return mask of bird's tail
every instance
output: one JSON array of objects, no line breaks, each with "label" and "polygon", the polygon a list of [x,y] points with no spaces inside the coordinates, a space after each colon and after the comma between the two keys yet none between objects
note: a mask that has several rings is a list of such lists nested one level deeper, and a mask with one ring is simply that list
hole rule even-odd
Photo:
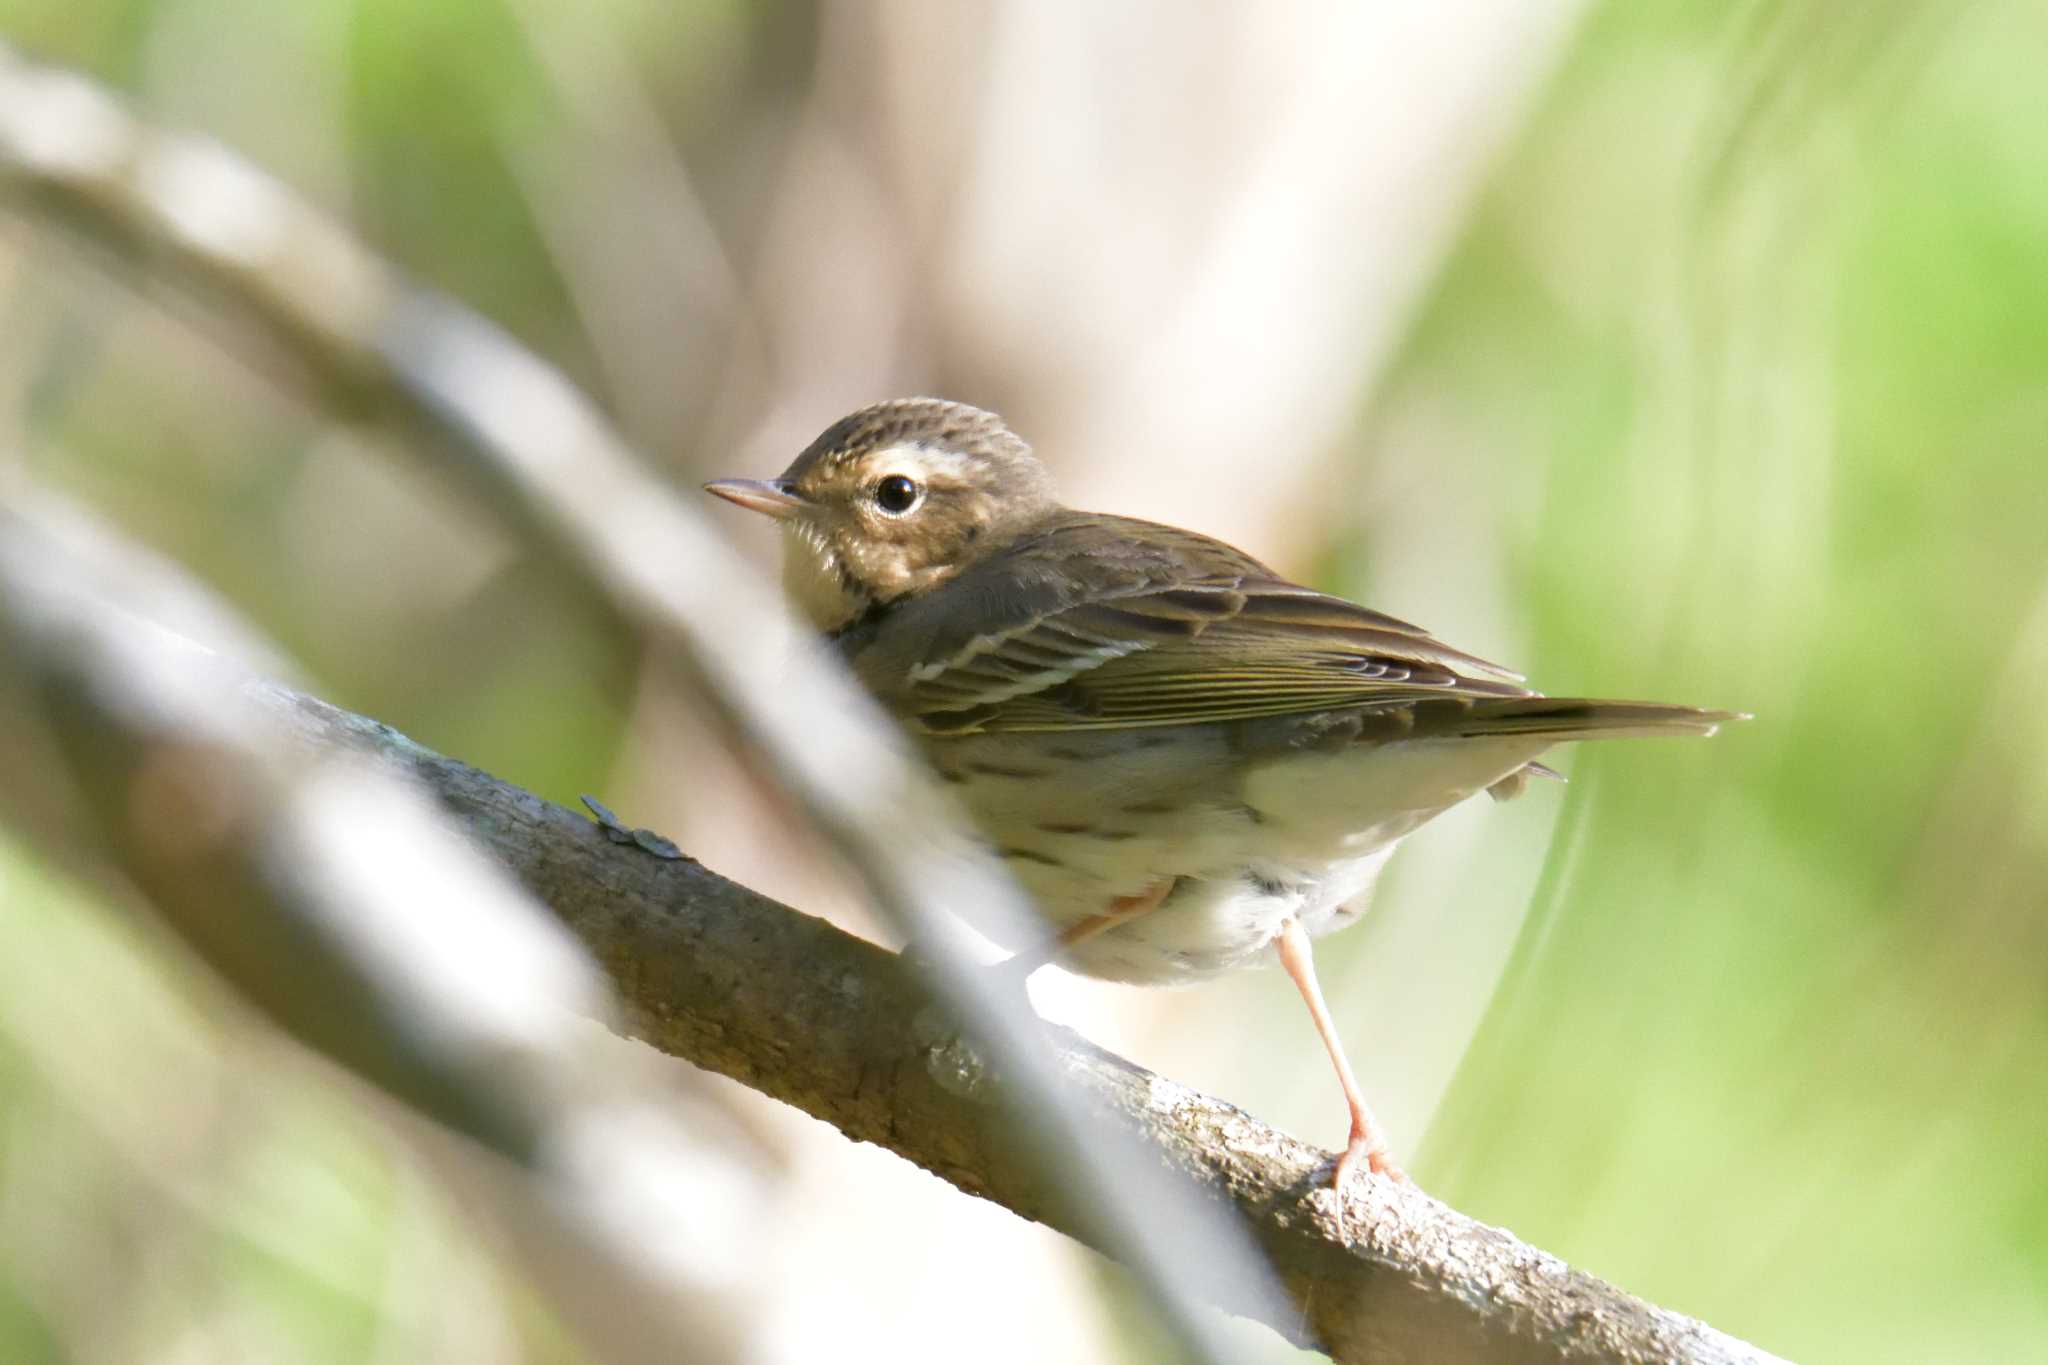
[{"label": "bird's tail", "polygon": [[1515,735],[1559,741],[1614,738],[1712,735],[1725,722],[1749,719],[1748,714],[1665,703],[1538,697],[1472,699],[1461,716],[1447,721],[1437,733],[1465,736]]}]

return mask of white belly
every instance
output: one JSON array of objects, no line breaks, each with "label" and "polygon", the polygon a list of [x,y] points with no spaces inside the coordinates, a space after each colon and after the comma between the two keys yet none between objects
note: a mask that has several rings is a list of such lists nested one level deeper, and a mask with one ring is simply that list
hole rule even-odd
[{"label": "white belly", "polygon": [[[1398,840],[1432,817],[1516,769],[1547,747],[1548,740],[1423,740],[1322,752],[1290,752],[1248,763],[1222,726],[1189,729],[1038,736],[975,736],[936,743],[931,756],[1049,923],[1048,936],[1170,880],[1174,888],[1159,908],[1078,944],[1059,960],[1071,970],[1108,979],[1156,983],[1189,982],[1270,960],[1273,942],[1288,919],[1298,917],[1311,934],[1327,933],[1357,919],[1373,882]],[[1006,942],[1020,952],[1042,944]]]}]

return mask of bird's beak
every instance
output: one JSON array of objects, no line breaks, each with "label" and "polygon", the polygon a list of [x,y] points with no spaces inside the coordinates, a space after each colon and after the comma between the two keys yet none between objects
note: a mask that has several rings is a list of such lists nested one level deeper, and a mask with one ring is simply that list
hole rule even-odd
[{"label": "bird's beak", "polygon": [[709,482],[704,485],[706,491],[748,509],[756,511],[778,520],[784,520],[796,515],[810,505],[784,480],[766,480],[728,479]]}]

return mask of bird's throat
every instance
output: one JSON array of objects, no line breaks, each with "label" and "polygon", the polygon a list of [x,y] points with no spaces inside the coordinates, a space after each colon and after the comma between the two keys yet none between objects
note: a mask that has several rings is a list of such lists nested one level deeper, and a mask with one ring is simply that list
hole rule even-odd
[{"label": "bird's throat", "polygon": [[827,544],[804,533],[804,528],[788,525],[789,535],[785,546],[784,585],[788,597],[815,627],[828,635],[840,631],[859,618],[874,600]]}]

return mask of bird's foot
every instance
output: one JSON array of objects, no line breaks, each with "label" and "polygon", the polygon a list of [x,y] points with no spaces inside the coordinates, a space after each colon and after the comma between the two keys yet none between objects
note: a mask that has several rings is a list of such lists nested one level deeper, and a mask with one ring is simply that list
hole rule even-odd
[{"label": "bird's foot", "polygon": [[1340,1193],[1348,1176],[1363,1162],[1370,1174],[1387,1177],[1397,1183],[1408,1183],[1408,1176],[1394,1160],[1381,1135],[1374,1129],[1361,1130],[1354,1128],[1345,1152],[1339,1157],[1332,1174],[1331,1186]]},{"label": "bird's foot", "polygon": [[1336,1161],[1329,1183],[1334,1199],[1336,1228],[1341,1241],[1350,1241],[1350,1233],[1346,1212],[1347,1181],[1362,1163],[1369,1176],[1380,1176],[1398,1184],[1410,1183],[1407,1175],[1395,1162],[1380,1132],[1371,1124],[1362,1125],[1354,1121],[1347,1147]]}]

